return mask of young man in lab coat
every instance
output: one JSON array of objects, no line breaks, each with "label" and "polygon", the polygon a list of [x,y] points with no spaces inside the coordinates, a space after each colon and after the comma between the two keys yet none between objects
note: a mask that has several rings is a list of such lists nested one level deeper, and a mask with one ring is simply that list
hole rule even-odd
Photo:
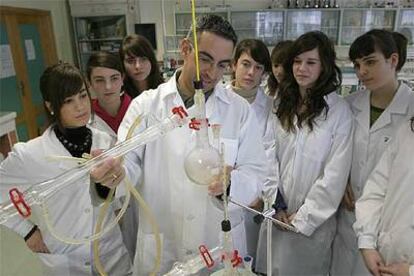
[{"label": "young man in lab coat", "polygon": [[[189,179],[184,170],[184,161],[187,154],[195,145],[195,132],[186,125],[172,131],[165,136],[145,146],[126,155],[125,162],[129,177],[136,183],[139,190],[155,215],[160,229],[162,244],[161,275],[170,270],[174,262],[184,261],[198,252],[197,248],[203,243],[210,249],[220,244],[220,223],[223,219],[223,213],[216,201],[223,192],[222,184],[218,181],[211,183],[208,187],[197,185]],[[229,65],[237,38],[231,25],[220,16],[209,15],[198,19],[197,26],[198,50],[200,65],[200,73],[206,100],[206,113],[210,124],[221,124],[220,140],[225,144],[225,163],[233,169],[229,172],[231,187],[227,190],[233,198],[245,204],[251,204],[259,195],[259,187],[264,181],[267,169],[265,155],[255,116],[247,101],[218,84]],[[196,75],[193,41],[187,38],[180,43],[180,50],[184,64],[167,83],[161,84],[157,89],[146,91],[132,102],[118,131],[120,141],[125,140],[128,130],[138,116],[144,116],[141,125],[135,130],[134,134],[141,132],[157,120],[161,120],[171,115],[172,107],[185,106],[190,118],[194,117],[195,108],[193,98],[195,91],[193,85]],[[155,263],[155,246],[154,237],[148,222],[140,217],[140,222],[134,268],[137,275],[148,275]],[[234,246],[242,256],[246,253],[245,234],[242,210],[230,205],[230,216]]]}]

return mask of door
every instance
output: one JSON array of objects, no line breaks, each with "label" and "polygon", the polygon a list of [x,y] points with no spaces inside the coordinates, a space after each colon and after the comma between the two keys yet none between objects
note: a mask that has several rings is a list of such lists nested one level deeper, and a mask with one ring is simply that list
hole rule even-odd
[{"label": "door", "polygon": [[0,111],[14,111],[17,113],[16,122],[17,133],[20,141],[26,141],[40,135],[46,123],[46,118],[44,111],[42,98],[39,87],[39,78],[46,67],[57,62],[57,57],[50,12],[46,11],[18,8],[4,7],[0,7],[0,40],[3,65],[1,67],[2,71],[0,77]]}]

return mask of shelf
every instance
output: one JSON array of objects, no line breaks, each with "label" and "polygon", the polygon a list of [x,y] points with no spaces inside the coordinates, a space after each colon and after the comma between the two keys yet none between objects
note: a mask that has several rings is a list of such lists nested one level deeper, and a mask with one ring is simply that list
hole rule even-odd
[{"label": "shelf", "polygon": [[89,55],[100,52],[100,51],[104,51],[113,53],[117,53],[120,51],[118,50],[101,50],[99,51],[92,51],[84,52],[80,52],[81,55]]},{"label": "shelf", "polygon": [[92,42],[109,41],[122,41],[123,39],[123,37],[109,37],[107,38],[88,39],[79,39],[78,42]]},{"label": "shelf", "polygon": [[[337,46],[347,46],[354,41],[357,37],[371,29],[376,28],[384,28],[390,30],[402,31],[407,37],[414,37],[414,8],[380,8],[376,7],[370,8],[344,8],[320,8],[276,9],[250,11],[234,10],[229,10],[228,14],[230,21],[239,37],[239,40],[246,38],[253,38],[265,40],[266,46],[271,46],[279,41],[289,39],[295,39],[305,32],[313,30],[320,30],[324,32],[335,41]],[[175,14],[176,24],[176,34],[187,34],[188,29],[183,29],[183,27],[191,24],[191,19],[186,12],[177,10]],[[269,35],[270,33],[274,34],[272,39]],[[413,44],[412,38],[409,45]]]}]

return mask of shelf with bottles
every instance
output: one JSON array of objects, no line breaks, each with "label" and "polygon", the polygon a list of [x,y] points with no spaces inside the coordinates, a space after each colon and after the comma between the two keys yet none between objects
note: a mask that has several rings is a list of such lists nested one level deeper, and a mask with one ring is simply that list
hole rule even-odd
[{"label": "shelf with bottles", "polygon": [[122,43],[122,39],[118,39],[112,40],[104,39],[106,40],[86,41],[83,40],[78,42],[79,46],[79,52],[82,53],[87,53],[99,51],[119,51],[119,47],[120,48]]},{"label": "shelf with bottles", "polygon": [[121,40],[124,38],[122,37],[110,37],[106,38],[92,39],[81,39],[77,41],[79,42],[93,42],[108,41]]},{"label": "shelf with bottles", "polygon": [[125,15],[113,15],[111,16],[100,16],[78,17],[74,17],[74,22],[76,30],[76,34],[77,40],[85,40],[106,39],[110,39],[122,37],[126,36],[126,19]]}]

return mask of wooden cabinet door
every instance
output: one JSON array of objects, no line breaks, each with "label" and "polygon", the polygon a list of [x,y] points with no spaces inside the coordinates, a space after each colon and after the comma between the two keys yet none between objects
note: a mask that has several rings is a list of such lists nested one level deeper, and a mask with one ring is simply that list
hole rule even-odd
[{"label": "wooden cabinet door", "polygon": [[4,78],[1,75],[0,82],[0,111],[17,111],[16,123],[19,140],[26,141],[38,136],[46,123],[41,93],[39,87],[39,79],[41,75],[46,67],[57,62],[57,57],[51,20],[50,16],[50,12],[37,10],[5,7],[0,7],[1,18],[0,22],[1,42],[1,47],[6,50],[10,47],[15,74]]}]

